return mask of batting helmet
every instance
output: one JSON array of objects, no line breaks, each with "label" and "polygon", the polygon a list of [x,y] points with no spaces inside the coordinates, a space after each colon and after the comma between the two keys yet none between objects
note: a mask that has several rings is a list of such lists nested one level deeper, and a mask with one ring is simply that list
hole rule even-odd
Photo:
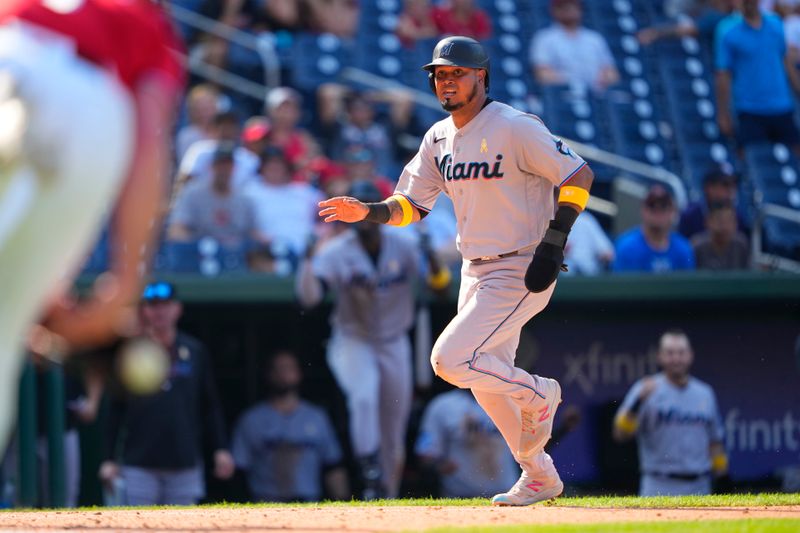
[{"label": "batting helmet", "polygon": [[365,203],[376,202],[380,202],[384,199],[377,187],[371,182],[364,180],[358,180],[352,183],[348,191],[347,195],[355,198]]},{"label": "batting helmet", "polygon": [[482,45],[474,39],[463,36],[452,36],[440,40],[435,47],[432,56],[432,61],[421,68],[429,72],[428,76],[431,89],[435,94],[435,83],[434,74],[436,66],[458,66],[486,70],[484,81],[485,87],[488,91],[490,68],[489,57]]}]

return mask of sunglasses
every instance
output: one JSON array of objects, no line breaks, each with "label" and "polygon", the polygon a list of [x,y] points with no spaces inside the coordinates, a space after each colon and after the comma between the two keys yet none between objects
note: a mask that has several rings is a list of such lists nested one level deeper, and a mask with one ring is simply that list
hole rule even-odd
[{"label": "sunglasses", "polygon": [[142,299],[146,301],[159,300],[168,300],[174,298],[174,289],[170,284],[163,282],[154,283],[148,284],[145,288],[142,295]]}]

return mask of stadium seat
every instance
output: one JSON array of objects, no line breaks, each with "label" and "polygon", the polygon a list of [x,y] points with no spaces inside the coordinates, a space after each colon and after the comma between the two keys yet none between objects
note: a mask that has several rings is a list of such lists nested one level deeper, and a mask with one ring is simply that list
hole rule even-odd
[{"label": "stadium seat", "polygon": [[[746,147],[744,152],[745,170],[761,202],[778,205],[800,213],[800,164],[797,159],[787,147],[781,144],[762,143]],[[766,250],[796,259],[800,259],[800,224],[773,217],[766,217],[763,222],[763,237]]]}]

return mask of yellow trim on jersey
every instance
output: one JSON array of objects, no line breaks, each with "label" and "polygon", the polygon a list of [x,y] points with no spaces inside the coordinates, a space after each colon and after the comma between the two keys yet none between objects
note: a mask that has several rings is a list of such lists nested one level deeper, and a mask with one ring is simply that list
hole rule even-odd
[{"label": "yellow trim on jersey", "polygon": [[428,276],[427,280],[430,287],[435,290],[441,290],[445,288],[450,284],[451,278],[451,273],[449,269],[444,265],[436,274],[432,274]]},{"label": "yellow trim on jersey", "polygon": [[401,207],[403,215],[402,219],[398,226],[405,226],[411,223],[413,215],[413,209],[411,204],[407,198],[399,194],[394,195],[390,197],[399,203]]},{"label": "yellow trim on jersey", "polygon": [[585,209],[589,199],[589,192],[585,189],[575,186],[565,186],[560,188],[558,202],[567,202],[579,206],[581,210]]},{"label": "yellow trim on jersey", "polygon": [[628,434],[632,434],[636,432],[638,428],[638,423],[635,417],[628,413],[624,413],[617,417],[614,422],[616,427],[623,432]]}]

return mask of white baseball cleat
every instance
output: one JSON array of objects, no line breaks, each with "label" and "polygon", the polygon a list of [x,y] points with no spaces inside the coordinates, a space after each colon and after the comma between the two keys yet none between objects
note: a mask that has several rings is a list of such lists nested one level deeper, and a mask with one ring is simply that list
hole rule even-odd
[{"label": "white baseball cleat", "polygon": [[524,470],[520,478],[508,492],[495,495],[492,500],[492,505],[497,506],[525,506],[552,499],[558,497],[563,491],[564,486],[557,472],[553,469],[555,475],[549,476],[543,473],[539,476],[531,476]]},{"label": "white baseball cleat", "polygon": [[533,375],[537,390],[544,398],[538,396],[527,406],[521,410],[522,431],[519,445],[518,454],[521,459],[531,457],[543,450],[545,445],[551,437],[554,417],[561,400],[561,388],[558,382],[554,379],[545,378]]}]

